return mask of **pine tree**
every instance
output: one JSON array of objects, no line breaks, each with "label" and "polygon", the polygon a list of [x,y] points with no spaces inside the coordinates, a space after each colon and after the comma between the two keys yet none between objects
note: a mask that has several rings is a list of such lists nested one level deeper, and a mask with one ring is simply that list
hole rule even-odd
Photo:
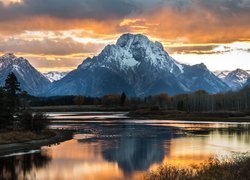
[{"label": "pine tree", "polygon": [[0,130],[2,130],[6,128],[9,123],[9,119],[10,119],[7,106],[6,105],[7,100],[6,93],[3,88],[0,88]]},{"label": "pine tree", "polygon": [[18,82],[17,78],[14,73],[10,73],[5,81],[5,86],[4,88],[9,95],[13,97],[17,95],[17,93],[21,91],[20,88],[20,83]]},{"label": "pine tree", "polygon": [[20,92],[20,84],[17,79],[17,78],[14,73],[10,73],[5,81],[5,84],[4,89],[6,93],[6,100],[4,104],[5,104],[7,117],[8,117],[7,122],[8,120],[8,125],[12,126],[14,121],[14,116],[17,111],[18,113],[19,103],[18,92]]}]

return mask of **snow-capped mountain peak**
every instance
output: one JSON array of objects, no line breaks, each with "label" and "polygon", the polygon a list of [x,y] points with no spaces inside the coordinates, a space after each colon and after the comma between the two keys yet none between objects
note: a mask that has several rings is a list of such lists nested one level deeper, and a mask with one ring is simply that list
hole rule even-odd
[{"label": "snow-capped mountain peak", "polygon": [[0,75],[1,73],[0,80],[0,86],[4,85],[5,80],[9,74],[13,72],[17,77],[17,78],[20,83],[22,91],[23,90],[33,95],[36,95],[40,93],[51,83],[39,72],[24,58],[15,56],[13,53],[6,53],[6,54],[0,57]]},{"label": "snow-capped mountain peak", "polygon": [[250,77],[250,71],[248,70],[244,70],[237,68],[239,69],[237,69],[233,71],[224,70],[226,71],[215,71],[214,74],[223,81],[234,91],[238,90],[244,87],[247,82],[247,81]]},{"label": "snow-capped mountain peak", "polygon": [[64,72],[50,71],[52,72],[43,73],[44,76],[51,82],[57,81],[61,79],[67,75],[68,73],[69,72]]},{"label": "snow-capped mountain peak", "polygon": [[242,88],[245,84],[250,76],[247,71],[245,71],[241,69],[236,69],[236,70],[231,72],[225,77],[224,81],[234,90],[238,90]]},{"label": "snow-capped mountain peak", "polygon": [[172,72],[178,74],[183,72],[183,66],[168,55],[168,54],[164,49],[162,44],[158,42],[154,42],[149,40],[146,36],[139,34],[134,35],[132,34],[124,34],[117,40],[116,44],[106,46],[99,56],[92,58],[87,58],[78,68],[86,68],[92,65],[97,65],[103,67],[108,67],[114,70],[125,70],[139,68],[139,66],[145,64],[149,64],[154,67],[158,69],[167,69]]},{"label": "snow-capped mountain peak", "polygon": [[88,58],[75,70],[71,72],[64,78],[54,83],[48,92],[48,95],[74,95],[101,96],[108,94],[125,92],[129,95],[134,96],[144,96],[158,94],[164,92],[172,94],[197,91],[195,90],[203,89],[211,93],[215,93],[228,90],[228,86],[207,69],[205,65],[203,64],[192,66],[182,64],[173,59],[164,49],[161,43],[152,41],[146,36],[139,34],[124,34],[117,40],[116,44],[107,45],[100,54],[92,58]]}]

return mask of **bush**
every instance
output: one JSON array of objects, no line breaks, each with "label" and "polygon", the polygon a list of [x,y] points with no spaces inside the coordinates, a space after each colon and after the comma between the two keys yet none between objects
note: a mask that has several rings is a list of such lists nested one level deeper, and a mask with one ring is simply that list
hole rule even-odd
[{"label": "bush", "polygon": [[39,133],[45,129],[46,129],[49,123],[47,116],[42,113],[31,114],[33,113],[29,111],[25,111],[21,113],[18,118],[19,118],[20,123],[23,129],[25,130],[32,131],[36,131],[34,132]]},{"label": "bush", "polygon": [[33,125],[34,131],[38,133],[47,128],[47,127],[49,123],[49,121],[46,115],[42,113],[38,113],[34,115],[33,118]]},{"label": "bush", "polygon": [[18,117],[20,124],[21,125],[23,129],[30,131],[33,131],[33,116],[31,112],[29,111],[23,111]]}]

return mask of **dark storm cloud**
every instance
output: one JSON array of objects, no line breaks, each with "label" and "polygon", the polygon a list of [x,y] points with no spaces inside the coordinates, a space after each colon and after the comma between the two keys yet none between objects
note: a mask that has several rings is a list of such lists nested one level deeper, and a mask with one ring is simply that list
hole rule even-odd
[{"label": "dark storm cloud", "polygon": [[147,13],[164,8],[169,8],[182,12],[188,9],[198,9],[203,8],[216,14],[220,16],[227,16],[230,14],[239,13],[243,13],[249,11],[250,5],[250,0],[153,0],[86,0],[24,0],[20,3],[11,3],[6,7],[2,2],[0,5],[0,19],[5,20],[28,17],[37,16],[46,16],[58,18],[69,19],[93,19],[98,20],[123,18],[132,15],[139,15],[142,13]]}]

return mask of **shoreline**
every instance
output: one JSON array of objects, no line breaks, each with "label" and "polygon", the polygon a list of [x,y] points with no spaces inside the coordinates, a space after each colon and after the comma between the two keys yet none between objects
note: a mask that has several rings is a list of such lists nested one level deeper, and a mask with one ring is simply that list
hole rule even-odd
[{"label": "shoreline", "polygon": [[187,113],[189,112],[172,111],[168,111],[160,110],[156,111],[150,110],[137,110],[129,113],[128,116],[132,118],[140,119],[144,119],[165,120],[173,120],[194,121],[207,121],[216,122],[214,121],[223,122],[250,122],[250,115],[240,112],[195,112]]},{"label": "shoreline", "polygon": [[178,117],[174,117],[156,116],[151,115],[149,116],[140,116],[130,115],[130,117],[129,119],[148,120],[146,119],[155,120],[165,120],[182,121],[190,121],[197,122],[195,121],[208,122],[223,122],[227,123],[234,122],[240,122],[244,123],[244,122],[248,123],[249,122],[250,124],[250,116],[241,117],[237,117],[233,118],[232,117],[228,118],[222,117],[181,117],[183,116]]},{"label": "shoreline", "polygon": [[7,155],[20,152],[21,151],[28,151],[38,149],[42,147],[43,146],[47,146],[62,142],[72,139],[73,132],[71,131],[59,130],[57,130],[55,131],[56,135],[49,138],[42,139],[36,140],[32,140],[24,142],[18,142],[12,143],[0,144],[0,158]]}]

